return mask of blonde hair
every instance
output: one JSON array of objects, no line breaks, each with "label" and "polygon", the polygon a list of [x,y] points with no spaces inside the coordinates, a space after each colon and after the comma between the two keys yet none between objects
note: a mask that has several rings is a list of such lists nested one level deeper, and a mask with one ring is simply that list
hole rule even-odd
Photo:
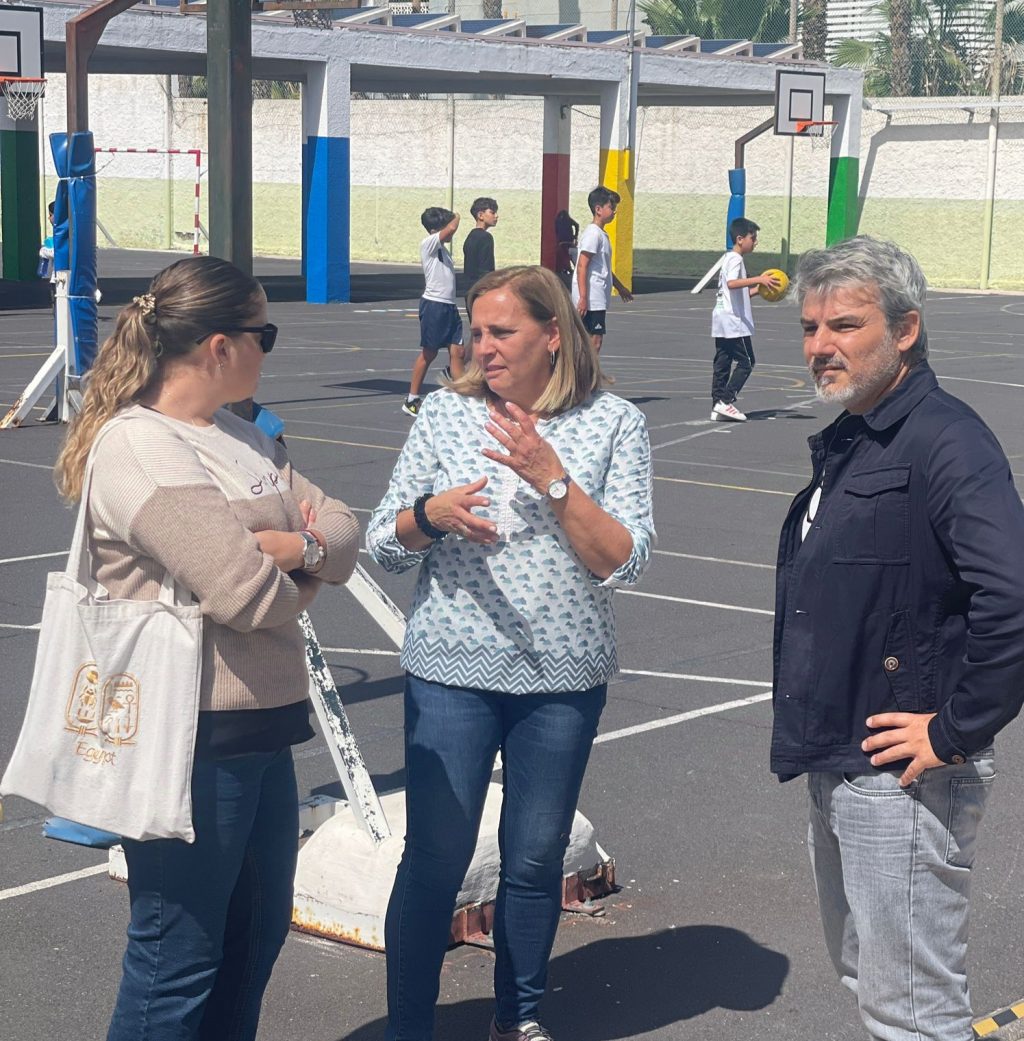
[{"label": "blonde hair", "polygon": [[[560,343],[547,385],[532,407],[533,411],[550,415],[559,414],[585,401],[610,380],[601,371],[598,357],[591,344],[589,336],[561,281],[552,271],[540,266],[517,266],[491,272],[475,283],[467,297],[467,307],[471,313],[475,302],[486,293],[505,288],[512,292],[535,321],[544,325],[555,320],[559,331]],[[475,361],[468,366],[464,375],[450,384],[450,389],[465,396],[484,397],[489,393],[484,373]]]},{"label": "blonde hair", "polygon": [[62,496],[71,503],[80,499],[86,461],[93,442],[104,424],[158,381],[168,360],[183,357],[195,350],[198,341],[213,332],[246,324],[253,314],[262,289],[259,283],[228,262],[214,257],[191,257],[170,265],[154,277],[147,293],[137,297],[118,314],[114,332],[103,344],[85,382],[82,409],[71,423],[54,470],[55,482]]}]

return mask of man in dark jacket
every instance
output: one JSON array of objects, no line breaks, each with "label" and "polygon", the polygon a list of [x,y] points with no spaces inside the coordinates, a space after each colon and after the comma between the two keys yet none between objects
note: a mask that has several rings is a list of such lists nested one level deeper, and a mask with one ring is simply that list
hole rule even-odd
[{"label": "man in dark jacket", "polygon": [[994,775],[992,739],[1019,712],[1024,696],[1024,510],[1003,451],[988,427],[967,405],[940,389],[926,358],[925,280],[915,260],[892,244],[861,237],[803,256],[797,275],[805,358],[820,400],[845,407],[835,422],[810,440],[814,476],[793,501],[782,530],[778,560],[774,650],[774,721],[770,767],[783,781],[807,773],[810,793],[809,843],[827,947],[843,983],[855,992],[868,1035],[878,1041],[970,1041],[973,1035],[965,965],[969,886],[978,827]]}]

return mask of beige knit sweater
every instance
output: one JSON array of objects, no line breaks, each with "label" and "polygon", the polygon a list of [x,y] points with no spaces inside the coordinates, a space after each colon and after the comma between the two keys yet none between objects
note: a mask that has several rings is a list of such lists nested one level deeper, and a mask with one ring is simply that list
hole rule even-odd
[{"label": "beige knit sweater", "polygon": [[[93,575],[113,599],[156,600],[165,570],[195,595],[204,616],[201,710],[273,708],[303,700],[308,689],[303,640],[296,618],[312,602],[321,582],[343,584],[354,570],[359,542],[359,524],[344,502],[329,498],[292,468],[284,449],[253,425],[222,409],[211,427],[195,427],[133,404],[121,413],[111,429],[99,432],[89,510]],[[328,543],[325,563],[317,576],[283,572],[260,549],[253,532],[268,529],[298,531],[303,525],[298,503],[307,499],[318,513],[314,525]]]}]

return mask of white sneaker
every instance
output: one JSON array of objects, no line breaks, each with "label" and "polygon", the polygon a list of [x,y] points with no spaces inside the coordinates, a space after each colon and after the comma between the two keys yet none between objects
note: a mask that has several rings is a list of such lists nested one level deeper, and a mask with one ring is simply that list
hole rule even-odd
[{"label": "white sneaker", "polygon": [[712,421],[732,421],[741,422],[746,421],[747,416],[736,408],[732,403],[715,402],[710,417]]}]

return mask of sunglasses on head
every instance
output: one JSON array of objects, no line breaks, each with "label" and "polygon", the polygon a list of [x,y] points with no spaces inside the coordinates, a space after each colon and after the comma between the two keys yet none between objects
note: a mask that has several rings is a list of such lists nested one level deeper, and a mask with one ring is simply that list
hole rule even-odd
[{"label": "sunglasses on head", "polygon": [[278,333],[278,327],[272,323],[267,323],[262,326],[220,328],[199,338],[195,342],[200,343],[209,336],[217,332],[225,334],[243,332],[259,335],[259,343],[261,350],[264,354],[269,354],[274,347]]}]

